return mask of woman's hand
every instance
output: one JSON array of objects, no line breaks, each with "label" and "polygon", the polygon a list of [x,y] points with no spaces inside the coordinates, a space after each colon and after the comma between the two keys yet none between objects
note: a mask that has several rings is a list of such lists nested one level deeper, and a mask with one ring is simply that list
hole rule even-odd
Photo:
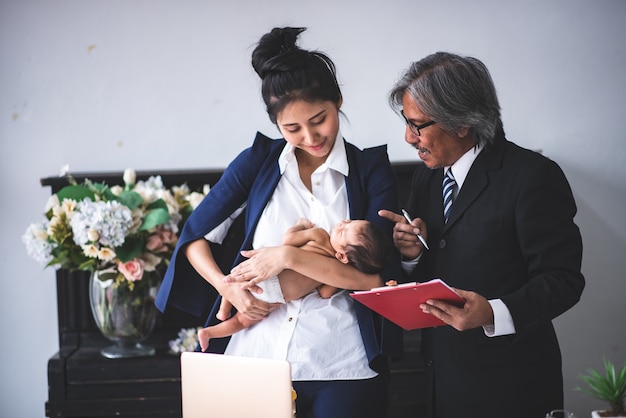
[{"label": "woman's hand", "polygon": [[410,225],[403,216],[387,210],[381,210],[377,213],[382,217],[395,223],[393,233],[393,239],[394,245],[400,254],[407,260],[414,260],[421,254],[424,248],[416,234],[421,234],[427,240],[427,230],[425,222],[420,218],[413,219]]},{"label": "woman's hand", "polygon": [[238,312],[253,320],[261,320],[273,310],[277,308],[280,304],[271,304],[260,300],[253,296],[247,289],[243,289],[239,283],[224,283],[221,287],[220,291],[223,297],[232,304],[236,308]]},{"label": "woman's hand", "polygon": [[[242,288],[250,290],[254,292],[259,290],[257,284],[269,278],[293,272],[308,282],[300,285],[305,287],[310,284],[311,280],[343,289],[360,290],[368,290],[374,287],[382,286],[382,277],[378,274],[364,274],[352,266],[339,262],[336,258],[323,255],[307,250],[287,245],[278,247],[267,247],[255,250],[242,251],[242,255],[250,258],[232,269],[231,274],[224,279],[224,283],[243,283]],[[289,280],[299,280],[295,277],[291,276]]]},{"label": "woman's hand", "polygon": [[260,289],[255,285],[269,278],[276,276],[285,269],[285,260],[288,256],[291,247],[287,246],[281,246],[279,247],[267,247],[255,250],[242,251],[241,254],[249,259],[239,264],[232,269],[230,275],[226,276],[224,280],[225,283],[241,282],[245,282],[242,288],[258,292]]}]

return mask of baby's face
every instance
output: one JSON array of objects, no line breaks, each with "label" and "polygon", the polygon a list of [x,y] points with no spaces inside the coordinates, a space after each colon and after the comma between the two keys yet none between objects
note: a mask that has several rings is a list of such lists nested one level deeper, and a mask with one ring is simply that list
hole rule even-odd
[{"label": "baby's face", "polygon": [[360,244],[362,239],[361,234],[366,225],[367,221],[363,220],[343,220],[336,225],[331,231],[330,237],[330,241],[333,248],[338,251],[344,251],[348,244],[356,245]]}]

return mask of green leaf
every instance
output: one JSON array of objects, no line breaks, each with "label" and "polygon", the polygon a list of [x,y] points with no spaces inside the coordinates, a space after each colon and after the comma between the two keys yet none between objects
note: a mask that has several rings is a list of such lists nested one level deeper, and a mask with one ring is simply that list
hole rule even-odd
[{"label": "green leaf", "polygon": [[88,183],[93,191],[98,194],[102,195],[106,193],[108,191],[110,191],[109,187],[106,183],[102,182],[98,183],[92,183],[90,182]]},{"label": "green leaf", "polygon": [[57,194],[60,203],[65,199],[72,199],[78,202],[86,198],[93,200],[95,200],[95,194],[90,190],[82,186],[76,185],[72,185],[62,188]]},{"label": "green leaf", "polygon": [[140,206],[144,202],[141,196],[136,192],[128,190],[124,190],[117,198],[118,201],[132,210]]},{"label": "green leaf", "polygon": [[107,187],[106,189],[102,190],[101,194],[104,201],[119,201],[118,197],[112,192],[110,188]]},{"label": "green leaf", "polygon": [[168,210],[168,208],[166,202],[162,199],[157,199],[149,204],[147,207],[148,211],[149,210],[160,208],[163,209]]},{"label": "green leaf", "polygon": [[116,247],[115,250],[118,259],[123,262],[127,262],[134,259],[140,255],[144,246],[145,240],[141,237],[130,237],[130,236],[126,238],[124,243],[120,247]]},{"label": "green leaf", "polygon": [[167,209],[160,208],[156,208],[147,213],[139,229],[142,230],[148,230],[159,225],[163,224],[169,220],[169,213]]},{"label": "green leaf", "polygon": [[115,272],[99,272],[97,276],[100,281],[115,280],[117,275],[117,273]]}]

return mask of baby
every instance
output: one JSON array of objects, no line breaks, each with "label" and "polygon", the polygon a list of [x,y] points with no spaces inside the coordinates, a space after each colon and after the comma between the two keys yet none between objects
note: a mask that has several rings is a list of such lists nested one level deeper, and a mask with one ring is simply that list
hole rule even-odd
[{"label": "baby", "polygon": [[[375,274],[381,272],[388,259],[391,249],[391,243],[375,225],[365,220],[344,220],[338,223],[331,231],[330,235],[323,229],[314,225],[309,219],[301,218],[294,226],[288,229],[283,240],[283,244],[297,247],[331,257],[336,257],[340,262],[353,265],[357,269],[366,274]],[[232,305],[223,298],[216,318],[225,320],[219,324],[199,330],[198,335],[202,351],[206,351],[210,339],[230,336],[236,332],[252,325],[257,322],[237,313],[232,318],[228,318]],[[278,280],[285,302],[303,297],[298,288],[291,286],[289,280]],[[321,284],[316,288],[321,298],[329,298],[339,289],[325,284]]]}]

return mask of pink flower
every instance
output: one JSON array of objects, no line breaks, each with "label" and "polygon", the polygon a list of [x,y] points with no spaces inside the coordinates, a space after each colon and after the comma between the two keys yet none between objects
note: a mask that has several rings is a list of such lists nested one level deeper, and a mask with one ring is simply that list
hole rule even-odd
[{"label": "pink flower", "polygon": [[146,249],[154,253],[159,253],[167,251],[168,249],[164,242],[164,241],[159,233],[154,234],[149,236],[146,243]]},{"label": "pink flower", "polygon": [[166,229],[160,226],[155,233],[149,236],[146,244],[146,248],[153,253],[157,254],[167,252],[170,250],[170,247],[174,247],[178,239],[178,238],[174,232],[168,229]]},{"label": "pink flower", "polygon": [[144,270],[144,264],[143,260],[138,259],[134,259],[124,263],[120,262],[118,265],[119,272],[123,274],[126,279],[131,282],[134,282],[142,279],[143,274]]},{"label": "pink flower", "polygon": [[173,233],[173,231],[166,229],[161,229],[159,232],[165,244],[173,244],[175,245],[178,239],[177,235]]}]

